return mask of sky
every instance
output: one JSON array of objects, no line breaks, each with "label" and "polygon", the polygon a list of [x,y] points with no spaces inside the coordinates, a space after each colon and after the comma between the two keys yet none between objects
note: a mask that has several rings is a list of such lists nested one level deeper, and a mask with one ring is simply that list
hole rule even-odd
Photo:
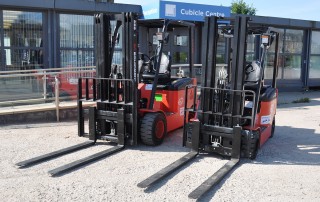
[{"label": "sky", "polygon": [[[307,20],[320,21],[320,0],[243,0],[248,4],[252,6],[257,9],[256,15],[261,16],[266,16],[287,18]],[[177,2],[192,3],[203,4],[221,6],[231,6],[232,0],[171,0]],[[142,5],[148,3],[148,4],[152,1],[159,1],[157,0],[114,0],[115,3],[119,3],[132,4]]]}]

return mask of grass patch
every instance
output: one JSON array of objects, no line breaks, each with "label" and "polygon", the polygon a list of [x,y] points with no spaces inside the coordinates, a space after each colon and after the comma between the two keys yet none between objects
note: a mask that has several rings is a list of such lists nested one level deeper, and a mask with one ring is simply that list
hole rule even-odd
[{"label": "grass patch", "polygon": [[292,101],[292,103],[309,103],[310,101],[310,99],[306,97],[307,98],[302,98]]}]

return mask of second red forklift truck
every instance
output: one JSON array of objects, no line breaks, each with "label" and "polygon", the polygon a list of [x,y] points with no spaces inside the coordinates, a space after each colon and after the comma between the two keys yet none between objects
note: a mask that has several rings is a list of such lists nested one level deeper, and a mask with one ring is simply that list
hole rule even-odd
[{"label": "second red forklift truck", "polygon": [[[275,118],[277,102],[277,94],[276,84],[279,34],[270,28],[262,27],[257,27],[251,23],[248,17],[239,16],[229,19],[219,19],[216,17],[207,17],[203,29],[202,42],[202,73],[201,86],[188,85],[186,92],[187,98],[190,89],[194,94],[192,107],[185,105],[185,115],[183,145],[192,149],[189,153],[138,184],[138,187],[145,188],[152,186],[194,158],[201,153],[212,153],[220,155],[230,159],[227,163],[204,182],[189,195],[190,198],[197,199],[201,197],[214,186],[218,184],[238,163],[241,157],[253,159],[256,158],[258,149],[273,135],[275,126]],[[254,35],[258,40],[261,46],[262,51],[258,60],[248,61],[246,57],[247,39],[248,35]],[[217,42],[219,37],[223,37],[230,46],[228,50],[227,59],[227,68],[218,69],[217,61],[216,57],[217,53]],[[266,57],[267,51],[273,42],[275,42],[272,85],[265,85],[264,71],[266,66]],[[229,20],[230,24],[219,27],[218,20]],[[190,112],[197,115],[193,118],[186,115]],[[200,97],[196,96],[196,92],[200,92]]]}]

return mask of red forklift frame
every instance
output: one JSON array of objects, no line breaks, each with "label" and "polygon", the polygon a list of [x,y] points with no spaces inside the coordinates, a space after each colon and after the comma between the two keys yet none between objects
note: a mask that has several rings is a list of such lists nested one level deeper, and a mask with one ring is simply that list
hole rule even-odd
[{"label": "red forklift frame", "polygon": [[[180,109],[174,104],[179,102],[179,98],[184,99],[185,90],[185,86],[196,83],[195,79],[189,78],[173,78],[166,72],[160,74],[160,68],[162,60],[162,49],[165,42],[167,28],[170,26],[189,26],[190,40],[189,44],[193,44],[193,24],[184,22],[175,22],[162,20],[156,24],[153,22],[142,21],[139,25],[155,25],[155,27],[163,28],[160,34],[158,49],[152,65],[152,69],[147,68],[151,66],[143,61],[141,66],[139,66],[139,56],[138,15],[134,13],[124,13],[120,14],[99,14],[95,15],[95,46],[96,54],[96,78],[79,78],[78,83],[78,136],[88,138],[90,141],[17,163],[18,167],[27,167],[94,145],[99,140],[105,140],[116,143],[117,145],[104,151],[100,152],[49,171],[50,176],[56,176],[110,155],[122,150],[128,145],[137,145],[140,138],[142,142],[148,145],[156,145],[161,143],[167,131],[173,130],[183,126],[184,118],[184,100],[182,100]],[[112,64],[116,43],[119,39],[120,32],[122,40],[122,66]],[[170,123],[167,128],[167,119],[174,117],[178,112],[180,121],[174,125]],[[96,105],[84,110],[83,102],[90,102]],[[192,45],[190,45],[190,75],[192,75]],[[88,117],[88,125],[89,131],[85,132],[85,118]],[[164,99],[159,101],[154,99],[160,94]],[[111,31],[112,27],[111,21],[115,22],[113,32]],[[192,100],[188,102],[187,106],[191,108]],[[161,128],[162,134],[158,133]],[[143,67],[140,72],[138,69]],[[173,107],[169,106],[172,102]],[[143,83],[139,82],[143,79]]]}]

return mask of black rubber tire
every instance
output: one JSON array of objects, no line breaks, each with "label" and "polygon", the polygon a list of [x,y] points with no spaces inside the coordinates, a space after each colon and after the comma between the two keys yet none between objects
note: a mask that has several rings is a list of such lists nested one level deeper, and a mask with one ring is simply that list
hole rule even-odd
[{"label": "black rubber tire", "polygon": [[[154,146],[162,144],[163,140],[167,133],[167,123],[165,117],[162,113],[148,113],[142,118],[141,122],[140,133],[141,140],[145,145]],[[156,130],[158,122],[162,122],[160,125],[163,123],[163,132],[161,137],[157,137],[157,132]]]},{"label": "black rubber tire", "polygon": [[257,157],[259,146],[260,131],[252,131],[252,133],[248,132],[249,133],[242,133],[241,148],[241,157],[248,158],[252,160],[253,160]]},{"label": "black rubber tire", "polygon": [[258,153],[259,145],[259,140],[256,140],[256,142],[252,144],[250,150],[249,155],[249,159],[253,160],[256,159]]},{"label": "black rubber tire", "polygon": [[275,116],[273,119],[271,133],[270,137],[271,139],[274,135],[275,129]]}]

